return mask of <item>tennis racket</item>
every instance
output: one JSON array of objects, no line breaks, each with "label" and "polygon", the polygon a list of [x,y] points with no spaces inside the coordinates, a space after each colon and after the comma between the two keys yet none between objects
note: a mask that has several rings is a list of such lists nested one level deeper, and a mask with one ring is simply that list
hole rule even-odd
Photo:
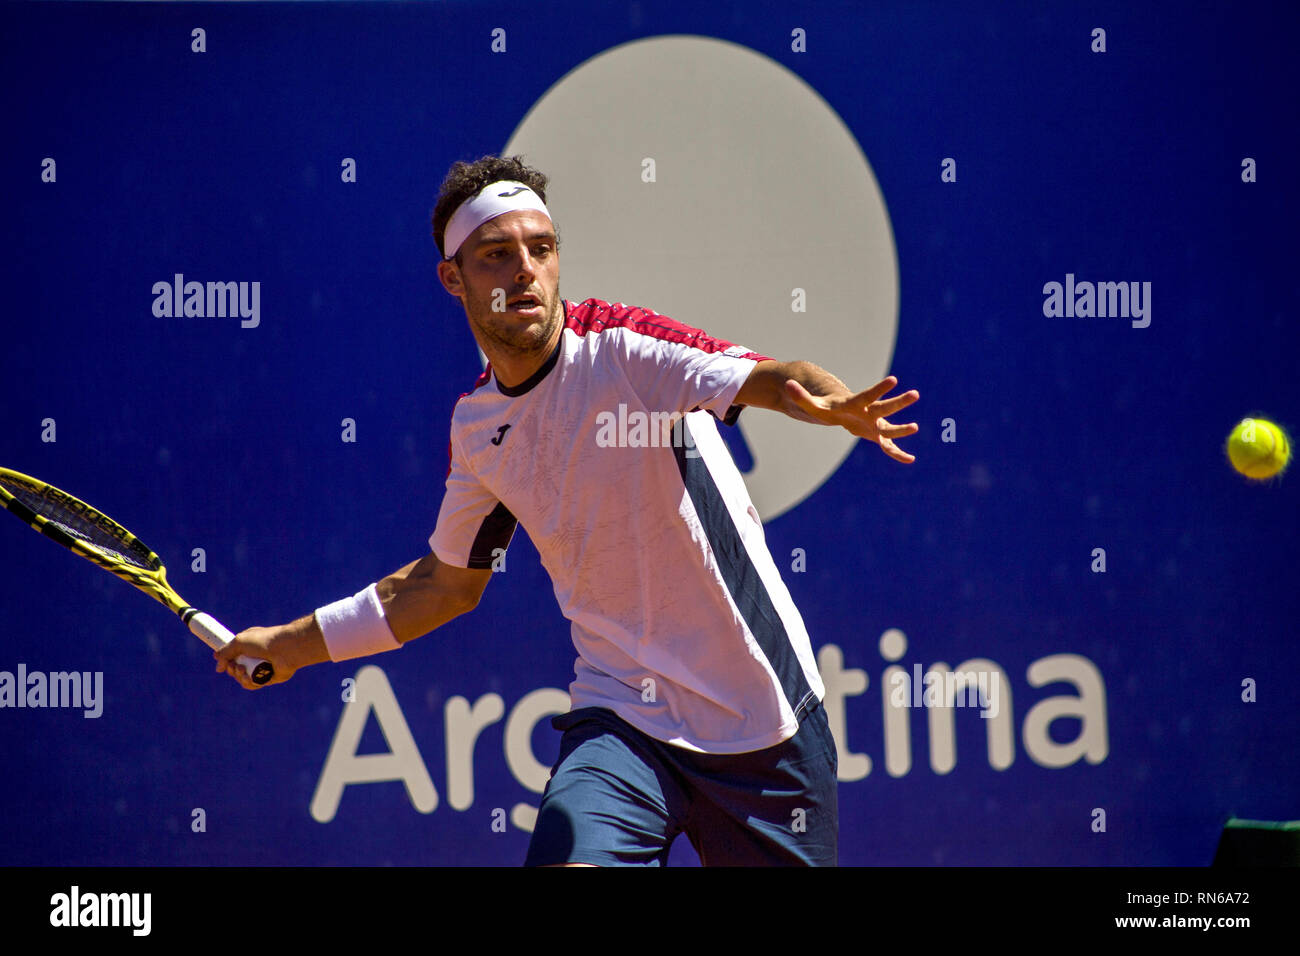
[{"label": "tennis racket", "polygon": [[[218,650],[234,639],[234,634],[211,616],[188,605],[166,581],[164,566],[158,556],[118,523],[84,502],[44,482],[5,468],[0,468],[0,501],[7,510],[35,530],[124,580],[168,607],[209,647]],[[267,661],[241,656],[236,661],[245,668],[254,684],[264,684],[274,676],[272,665]]]}]

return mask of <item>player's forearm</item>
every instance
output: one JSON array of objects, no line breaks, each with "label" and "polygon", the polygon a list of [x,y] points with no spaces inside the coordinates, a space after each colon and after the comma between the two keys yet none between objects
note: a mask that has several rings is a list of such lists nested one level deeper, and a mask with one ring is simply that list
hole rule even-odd
[{"label": "player's forearm", "polygon": [[791,399],[786,389],[786,382],[792,379],[800,384],[814,397],[852,395],[852,391],[833,374],[808,361],[780,362],[759,362],[737,398],[738,403],[778,411],[798,420],[818,424],[826,424],[809,415]]},{"label": "player's forearm", "polygon": [[434,555],[430,554],[377,581],[377,590],[387,623],[397,641],[403,644],[429,633],[456,617],[473,609],[477,603],[476,599],[448,588],[442,566]]},{"label": "player's forearm", "polygon": [[[463,591],[465,583],[475,588],[482,579],[471,572],[440,567],[434,557],[430,555],[405,567],[376,583],[375,589],[383,609],[383,618],[376,616],[370,626],[389,629],[399,643],[405,643],[431,631],[475,606],[477,597]],[[270,628],[253,627],[241,633],[239,646],[222,654],[228,657],[251,648],[251,652],[270,654],[275,660],[275,669],[282,681],[301,668],[334,660],[318,616],[342,605],[360,607],[355,598],[321,609],[280,627]],[[334,649],[341,654],[340,660],[357,656],[345,623],[341,641],[339,630],[333,631]],[[376,652],[393,648],[384,639],[372,640]]]},{"label": "player's forearm", "polygon": [[284,634],[276,638],[276,649],[284,654],[292,671],[302,667],[328,662],[330,658],[323,634],[313,612],[298,619],[283,628]]}]

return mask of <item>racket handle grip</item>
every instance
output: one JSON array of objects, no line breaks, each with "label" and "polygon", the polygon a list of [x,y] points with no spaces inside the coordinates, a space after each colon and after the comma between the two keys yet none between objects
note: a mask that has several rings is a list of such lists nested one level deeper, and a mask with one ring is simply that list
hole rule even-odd
[{"label": "racket handle grip", "polygon": [[[235,635],[209,614],[197,612],[187,622],[190,630],[213,650],[219,650],[234,639]],[[255,684],[262,685],[268,682],[274,675],[273,667],[270,662],[242,655],[235,659],[237,663],[244,667],[250,678]]]}]

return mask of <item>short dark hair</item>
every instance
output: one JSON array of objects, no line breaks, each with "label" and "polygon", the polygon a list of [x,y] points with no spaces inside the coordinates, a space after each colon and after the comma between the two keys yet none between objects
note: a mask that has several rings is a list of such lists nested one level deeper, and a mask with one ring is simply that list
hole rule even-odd
[{"label": "short dark hair", "polygon": [[[522,156],[503,157],[487,155],[473,162],[456,161],[451,167],[441,186],[432,219],[433,235],[442,257],[447,257],[444,243],[446,226],[460,205],[493,182],[504,180],[523,182],[545,202],[545,189],[549,179],[546,175],[524,164]],[[457,263],[461,264],[459,249],[455,258]]]}]

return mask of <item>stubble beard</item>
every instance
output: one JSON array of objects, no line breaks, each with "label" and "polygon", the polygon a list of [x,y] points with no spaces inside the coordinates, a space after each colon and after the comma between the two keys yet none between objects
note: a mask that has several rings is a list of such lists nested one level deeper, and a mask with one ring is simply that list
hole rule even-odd
[{"label": "stubble beard", "polygon": [[562,321],[562,300],[557,287],[554,302],[543,317],[530,325],[524,326],[510,312],[492,312],[490,299],[482,303],[482,311],[475,318],[475,310],[470,311],[471,322],[482,337],[493,344],[499,350],[514,359],[534,357],[547,350],[556,328]]}]

